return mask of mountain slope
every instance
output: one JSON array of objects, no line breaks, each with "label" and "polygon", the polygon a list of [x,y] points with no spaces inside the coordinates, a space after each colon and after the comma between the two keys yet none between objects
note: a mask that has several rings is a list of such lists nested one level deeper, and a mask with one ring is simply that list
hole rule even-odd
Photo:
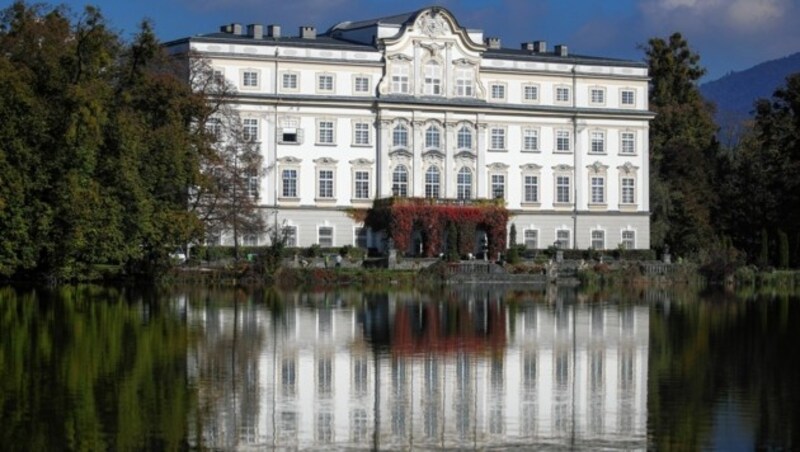
[{"label": "mountain slope", "polygon": [[716,119],[718,124],[724,130],[738,129],[741,122],[751,117],[754,101],[760,98],[770,98],[777,88],[784,85],[786,77],[793,73],[800,72],[800,52],[783,58],[765,62],[743,71],[730,73],[716,80],[700,85],[700,91],[706,99],[713,102],[717,107]]}]

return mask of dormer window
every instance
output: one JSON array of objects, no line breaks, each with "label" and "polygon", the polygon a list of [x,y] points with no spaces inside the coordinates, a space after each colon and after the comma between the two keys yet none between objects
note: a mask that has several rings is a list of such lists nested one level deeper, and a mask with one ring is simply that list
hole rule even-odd
[{"label": "dormer window", "polygon": [[409,94],[409,66],[406,64],[396,64],[392,67],[391,88],[392,93],[399,94]]},{"label": "dormer window", "polygon": [[473,97],[474,95],[473,68],[460,68],[455,71],[456,92],[455,93],[457,97]]},{"label": "dormer window", "polygon": [[441,74],[441,65],[435,61],[430,61],[424,65],[424,95],[441,95],[442,93],[441,85],[442,81]]}]

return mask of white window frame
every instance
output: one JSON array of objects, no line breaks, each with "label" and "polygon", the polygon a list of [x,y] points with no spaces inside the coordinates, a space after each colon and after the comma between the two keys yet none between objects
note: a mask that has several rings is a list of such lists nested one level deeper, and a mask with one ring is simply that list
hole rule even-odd
[{"label": "white window frame", "polygon": [[[353,76],[353,85],[352,87],[354,95],[369,95],[371,88],[371,78],[369,75],[361,74],[357,74]],[[361,83],[365,83],[364,89],[359,89]]]},{"label": "white window frame", "polygon": [[316,144],[325,146],[336,145],[336,120],[331,118],[321,118],[316,120],[317,131],[316,138]]},{"label": "white window frame", "polygon": [[282,71],[281,74],[281,92],[295,92],[299,91],[300,83],[300,73],[296,71]]},{"label": "white window frame", "polygon": [[441,62],[432,59],[424,63],[423,68],[423,94],[429,96],[441,96],[444,94],[443,83],[443,66]]},{"label": "white window frame", "polygon": [[[285,166],[281,168],[281,194],[280,198],[287,199],[299,199],[299,189],[300,171],[298,167],[294,166]],[[286,178],[287,172],[291,172],[288,175],[291,176],[292,171],[294,178]],[[295,183],[287,185],[291,180]]]},{"label": "white window frame", "polygon": [[[353,247],[363,249],[367,249],[369,245],[369,239],[370,231],[368,227],[362,226],[354,226],[353,231]],[[360,232],[363,232],[364,240],[364,246],[360,246],[358,242]]]},{"label": "white window frame", "polygon": [[505,126],[494,125],[489,127],[489,151],[503,151],[507,150],[508,141],[507,130]]},{"label": "white window frame", "polygon": [[284,233],[285,241],[285,247],[298,247],[298,227],[294,225],[287,225],[282,228]]},{"label": "white window frame", "polygon": [[539,103],[540,99],[540,88],[539,84],[530,83],[526,83],[522,85],[522,102],[525,103],[534,104]]},{"label": "white window frame", "polygon": [[369,121],[361,120],[354,120],[352,123],[352,146],[367,147],[372,145],[372,125]]},{"label": "white window frame", "polygon": [[[632,229],[623,229],[620,233],[620,244],[623,249],[636,249],[636,231]],[[631,239],[626,238],[626,233],[633,234]],[[628,244],[629,243],[632,245],[628,246]]]},{"label": "white window frame", "polygon": [[606,250],[606,235],[604,229],[591,229],[590,232],[590,248],[594,250]]},{"label": "white window frame", "polygon": [[[281,144],[298,145],[303,143],[304,131],[300,126],[301,122],[299,118],[293,117],[284,117],[280,119],[280,126],[277,132],[278,143]],[[294,135],[295,140],[285,140],[287,135]]]},{"label": "white window frame", "polygon": [[[441,178],[442,171],[437,165],[431,165],[425,170],[424,177],[425,197],[428,198],[437,199],[441,197],[441,187],[442,183]],[[435,173],[436,177],[436,181],[435,182],[429,179],[429,176],[433,176]]]},{"label": "white window frame", "polygon": [[455,69],[455,88],[454,95],[457,97],[465,97],[469,98],[474,97],[475,93],[474,82],[474,68],[466,68],[460,67]]},{"label": "white window frame", "polygon": [[[540,249],[539,238],[539,230],[533,228],[523,229],[523,244],[526,249],[531,250]],[[529,233],[532,233],[533,236],[532,240],[535,246],[531,247],[530,244],[531,240],[528,236]]]},{"label": "white window frame", "polygon": [[[500,172],[494,171],[489,173],[489,178],[490,198],[495,199],[500,198],[505,199],[507,196],[508,178],[506,172]],[[500,196],[498,196],[497,187],[500,187]]]},{"label": "white window frame", "polygon": [[489,96],[492,101],[499,102],[506,102],[508,97],[508,93],[507,84],[503,82],[491,82],[489,88]]},{"label": "white window frame", "polygon": [[556,129],[554,132],[554,153],[572,153],[572,140],[571,131],[568,129]]},{"label": "white window frame", "polygon": [[[409,149],[409,141],[410,129],[408,125],[404,123],[396,123],[392,128],[392,149]],[[401,134],[400,131],[402,127],[403,132]],[[402,137],[402,140],[397,139]]]},{"label": "white window frame", "polygon": [[553,178],[553,185],[554,189],[553,194],[553,202],[554,207],[564,207],[571,206],[574,201],[574,195],[573,191],[574,181],[574,168],[561,166],[554,167]]},{"label": "white window frame", "polygon": [[249,90],[257,90],[260,86],[260,71],[256,69],[250,68],[246,68],[241,70],[241,85],[242,89]]},{"label": "white window frame", "polygon": [[[539,205],[540,203],[541,178],[540,174],[531,171],[527,171],[522,174],[522,206]],[[527,196],[532,193],[532,197]],[[529,180],[529,178],[534,178],[533,180]],[[528,189],[530,188],[534,189],[531,191]]]},{"label": "white window frame", "polygon": [[590,131],[589,136],[590,141],[589,152],[591,154],[606,154],[606,132],[603,130],[599,130],[595,129]]},{"label": "white window frame", "polygon": [[327,72],[321,73],[316,73],[316,92],[323,94],[331,94],[335,92],[335,74]]},{"label": "white window frame", "polygon": [[[457,149],[462,150],[470,150],[470,151],[474,149],[474,130],[469,126],[463,123],[458,129],[456,138],[457,144]],[[469,142],[468,146],[464,146],[464,141],[468,140]]]},{"label": "white window frame", "polygon": [[[636,131],[628,130],[620,131],[619,137],[620,141],[619,153],[622,155],[636,155],[636,147],[637,135]],[[626,146],[630,148],[630,150],[626,150]]]},{"label": "white window frame", "polygon": [[561,227],[555,230],[555,238],[554,245],[559,249],[570,249],[572,242],[572,231],[568,228]]},{"label": "white window frame", "polygon": [[[324,201],[336,200],[336,171],[335,167],[327,166],[316,167],[316,199]],[[323,186],[323,172],[326,176],[330,175],[330,178],[326,177],[324,180],[326,183],[324,188]],[[330,186],[327,186],[329,181]]]},{"label": "white window frame", "polygon": [[[367,168],[353,168],[353,199],[356,200],[362,201],[371,199],[371,171]],[[366,178],[359,178],[365,175],[366,175]]]},{"label": "white window frame", "polygon": [[391,71],[391,92],[394,94],[410,94],[410,65],[407,63],[393,63]]},{"label": "white window frame", "polygon": [[[620,177],[620,204],[627,206],[636,206],[636,179],[635,175],[631,174],[622,174]],[[626,181],[630,181],[630,185],[627,184]]]},{"label": "white window frame", "polygon": [[599,86],[593,86],[589,88],[589,101],[590,105],[597,106],[604,106],[606,103],[606,88]]},{"label": "white window frame", "polygon": [[442,133],[441,128],[435,124],[431,124],[426,127],[424,134],[425,149],[439,150],[442,146]]},{"label": "white window frame", "polygon": [[457,189],[457,199],[462,200],[469,200],[473,198],[473,172],[468,166],[462,166],[457,173],[456,177]]},{"label": "white window frame", "polygon": [[553,93],[554,104],[563,105],[570,104],[572,95],[570,86],[564,85],[555,85],[554,88],[554,95]]},{"label": "white window frame", "polygon": [[[620,90],[620,97],[619,101],[622,108],[634,108],[636,105],[636,90],[628,88],[624,88]],[[629,93],[631,102],[627,103],[625,101],[626,95],[628,95]]]},{"label": "white window frame", "polygon": [[[410,173],[407,165],[403,163],[395,165],[392,171],[392,195],[400,197],[409,197],[409,185]],[[405,176],[405,182],[396,177],[402,174],[406,175]],[[401,168],[404,170],[401,172],[397,171]]]},{"label": "white window frame", "polygon": [[540,152],[540,129],[533,127],[522,127],[522,152]]},{"label": "white window frame", "polygon": [[242,137],[244,141],[251,142],[259,142],[259,138],[260,126],[258,118],[242,118]]},{"label": "white window frame", "polygon": [[[335,227],[328,225],[317,225],[317,243],[320,247],[325,248],[331,248],[335,246]],[[325,246],[322,242],[322,230],[330,231],[330,244]]]},{"label": "white window frame", "polygon": [[602,174],[589,174],[589,186],[590,190],[589,205],[603,205],[607,204],[606,187],[606,177]]}]

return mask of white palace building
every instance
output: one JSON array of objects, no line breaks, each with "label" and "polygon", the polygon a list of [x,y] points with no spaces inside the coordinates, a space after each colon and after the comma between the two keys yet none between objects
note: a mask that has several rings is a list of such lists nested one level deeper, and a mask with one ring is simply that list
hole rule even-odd
[{"label": "white palace building", "polygon": [[[648,109],[648,71],[644,63],[570,54],[566,45],[557,45],[550,51],[544,41],[525,42],[518,48],[503,48],[498,38],[485,37],[481,30],[464,29],[450,12],[440,7],[429,7],[410,13],[376,19],[338,23],[322,34],[311,26],[300,27],[299,36],[284,36],[279,25],[226,25],[217,33],[190,37],[165,44],[172,55],[194,54],[209,62],[215,73],[237,88],[234,101],[247,135],[258,140],[264,164],[257,197],[267,219],[289,225],[293,246],[378,246],[381,238],[347,215],[352,208],[370,208],[374,200],[394,196],[468,200],[503,198],[518,232],[517,240],[530,248],[545,248],[556,243],[566,248],[649,248],[648,125],[653,115]],[[268,244],[267,234],[245,236],[244,245]]]}]

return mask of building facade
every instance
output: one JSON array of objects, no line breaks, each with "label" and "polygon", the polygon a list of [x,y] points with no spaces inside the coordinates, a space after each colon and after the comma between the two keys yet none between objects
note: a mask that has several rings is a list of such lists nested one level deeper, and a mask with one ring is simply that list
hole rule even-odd
[{"label": "building facade", "polygon": [[[358,22],[342,22],[319,34],[314,27],[301,27],[299,36],[285,37],[278,25],[224,25],[218,33],[196,36],[165,44],[173,55],[190,54],[205,59],[214,72],[236,88],[233,103],[249,136],[258,141],[263,158],[263,172],[258,180],[257,200],[267,221],[288,225],[290,246],[380,246],[381,238],[347,215],[352,208],[369,208],[375,199],[393,196],[459,199],[503,198],[518,232],[517,242],[538,250],[556,244],[566,248],[649,248],[648,161],[648,72],[643,63],[569,54],[567,46],[557,44],[551,52],[544,41],[524,43],[517,49],[502,48],[498,38],[485,38],[482,31],[463,28],[448,10],[432,6],[412,13]],[[245,236],[244,245],[268,244],[267,234]],[[223,234],[212,239],[223,244],[230,239]]]}]

